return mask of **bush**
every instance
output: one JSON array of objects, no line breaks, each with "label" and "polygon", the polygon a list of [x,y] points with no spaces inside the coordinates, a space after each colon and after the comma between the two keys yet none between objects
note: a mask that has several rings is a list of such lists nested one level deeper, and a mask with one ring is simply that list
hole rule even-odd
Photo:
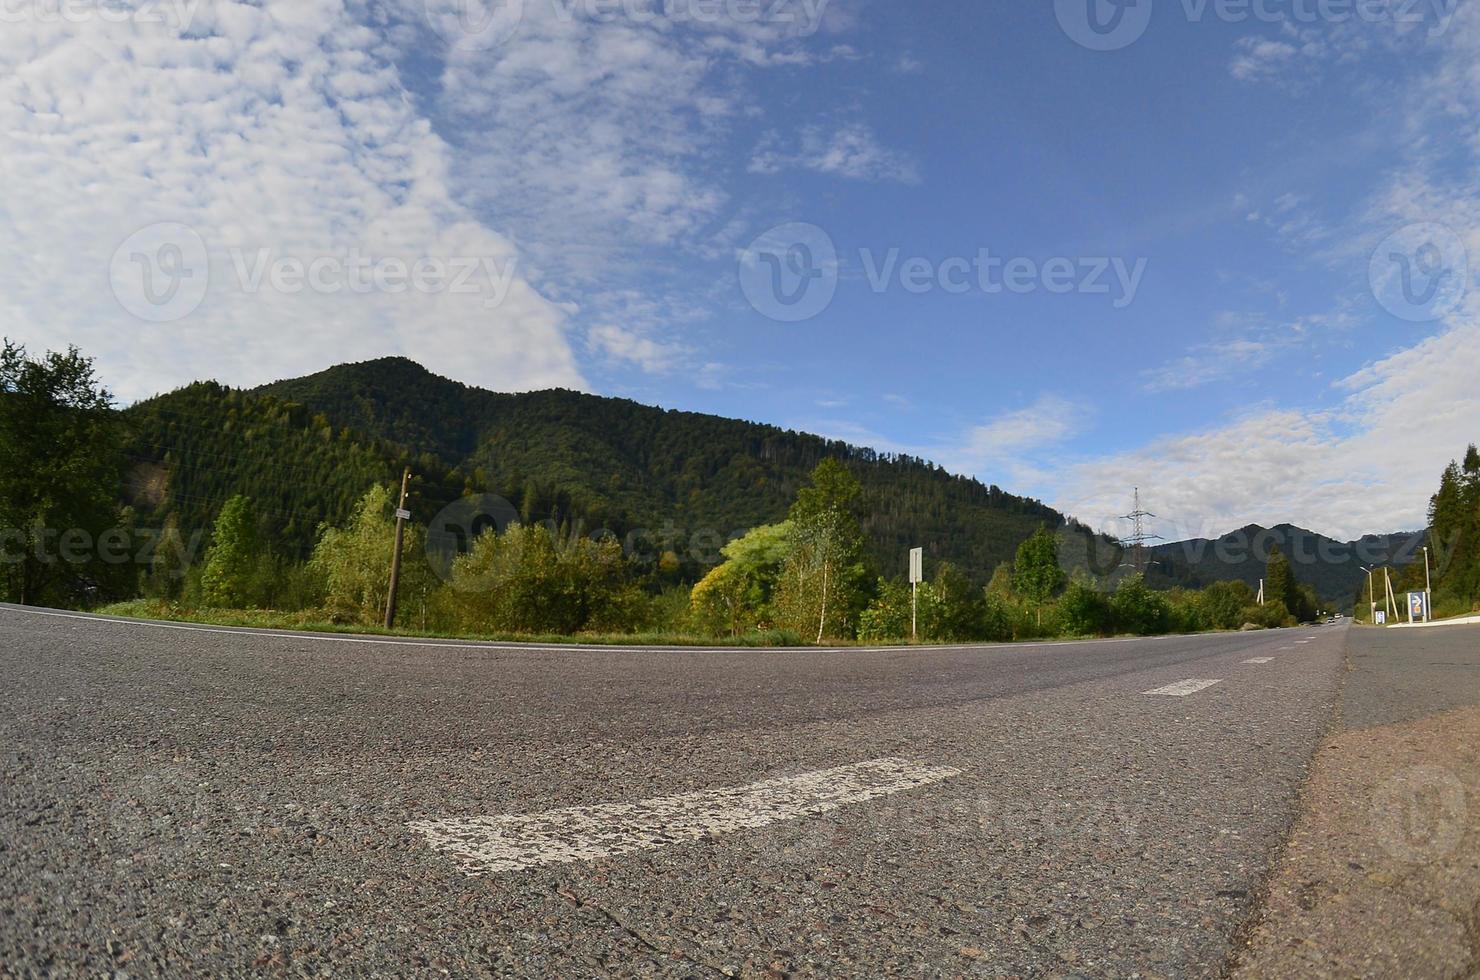
[{"label": "bush", "polygon": [[1142,635],[1160,635],[1170,630],[1170,617],[1167,603],[1163,596],[1148,587],[1141,575],[1135,575],[1121,582],[1111,600],[1111,610],[1116,627],[1119,631]]},{"label": "bush", "polygon": [[1269,602],[1262,605],[1255,604],[1245,607],[1240,614],[1243,624],[1269,629],[1292,627],[1298,625],[1295,619],[1285,608],[1282,603]]},{"label": "bush", "polygon": [[1079,636],[1103,636],[1113,631],[1110,603],[1107,597],[1086,580],[1076,577],[1070,584],[1058,604],[1059,617],[1067,633]]}]

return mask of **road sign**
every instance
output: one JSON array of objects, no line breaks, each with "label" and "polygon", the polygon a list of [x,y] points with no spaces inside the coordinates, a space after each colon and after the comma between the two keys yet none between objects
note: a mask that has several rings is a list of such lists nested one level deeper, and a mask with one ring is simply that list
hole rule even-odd
[{"label": "road sign", "polygon": [[1427,598],[1425,593],[1421,592],[1409,593],[1409,622],[1423,621],[1427,622],[1429,618],[1427,606]]},{"label": "road sign", "polygon": [[910,578],[909,580],[911,584],[918,584],[924,581],[923,576],[923,548],[916,548],[911,550],[910,555]]},{"label": "road sign", "polygon": [[412,519],[412,515],[410,511],[405,509],[398,509],[396,513],[397,520],[408,521]]},{"label": "road sign", "polygon": [[1375,615],[1375,621],[1376,625],[1386,625],[1387,618],[1387,614],[1386,610],[1376,610]]}]

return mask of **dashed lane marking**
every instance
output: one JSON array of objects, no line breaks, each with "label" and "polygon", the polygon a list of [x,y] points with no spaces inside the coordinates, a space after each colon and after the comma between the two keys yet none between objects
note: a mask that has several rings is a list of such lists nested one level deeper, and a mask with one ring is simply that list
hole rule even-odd
[{"label": "dashed lane marking", "polygon": [[1275,658],[1271,657],[1259,657],[1257,658],[1253,658],[1243,661],[1244,664],[1261,665],[1267,664],[1273,662]]},{"label": "dashed lane marking", "polygon": [[1188,679],[1156,689],[1144,692],[1147,695],[1183,697],[1191,695],[1207,689],[1222,682],[1222,679]]},{"label": "dashed lane marking", "polygon": [[412,821],[408,826],[425,836],[433,848],[451,855],[464,873],[473,876],[614,857],[759,828],[778,822],[822,814],[850,805],[930,785],[961,774],[959,769],[924,765],[901,758],[884,758],[851,765],[762,781],[743,786],[665,796],[641,801],[562,809],[530,814]]}]

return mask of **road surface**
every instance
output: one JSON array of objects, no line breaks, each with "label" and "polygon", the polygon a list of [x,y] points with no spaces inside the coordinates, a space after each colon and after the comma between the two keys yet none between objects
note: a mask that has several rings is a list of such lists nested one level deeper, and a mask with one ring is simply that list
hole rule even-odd
[{"label": "road surface", "polygon": [[1335,719],[1349,630],[1341,627],[1187,637],[926,650],[766,651],[551,649],[366,640],[175,627],[0,607],[0,729],[5,781],[0,817],[0,974],[212,975],[349,973],[551,976],[1219,976],[1293,820],[1312,753]]}]

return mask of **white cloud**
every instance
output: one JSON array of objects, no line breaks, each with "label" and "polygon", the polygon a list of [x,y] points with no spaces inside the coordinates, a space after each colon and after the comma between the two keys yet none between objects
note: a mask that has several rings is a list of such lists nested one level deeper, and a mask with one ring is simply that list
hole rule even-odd
[{"label": "white cloud", "polygon": [[[372,260],[487,260],[502,269],[518,269],[519,253],[509,240],[475,219],[451,193],[449,148],[415,111],[379,34],[361,25],[335,0],[268,0],[258,5],[221,1],[196,8],[188,33],[177,24],[23,21],[0,33],[0,182],[4,183],[7,233],[0,242],[0,292],[10,298],[5,333],[38,349],[74,343],[98,357],[102,374],[125,400],[212,375],[235,384],[258,383],[350,359],[400,353],[459,379],[505,389],[584,384],[564,334],[566,314],[516,273],[504,289],[479,276],[471,293],[446,288],[428,296],[387,290],[246,288],[235,271],[237,254],[308,262],[360,254]],[[210,290],[197,310],[178,322],[152,325],[133,318],[112,297],[109,271],[114,249],[137,230],[157,222],[181,222],[193,228],[209,249]]]},{"label": "white cloud", "polygon": [[1080,462],[1065,469],[1053,494],[1056,505],[1095,526],[1113,529],[1132,486],[1140,486],[1149,506],[1164,522],[1160,533],[1169,538],[1217,535],[1253,522],[1269,525],[1286,521],[1340,538],[1354,538],[1366,533],[1417,529],[1426,524],[1426,507],[1444,465],[1480,437],[1480,394],[1474,383],[1480,322],[1458,326],[1367,367],[1337,384],[1346,395],[1334,410],[1263,409],[1216,429],[1163,437],[1135,451]]},{"label": "white cloud", "polygon": [[1022,487],[1038,484],[1044,478],[1040,460],[1056,453],[1064,443],[1081,434],[1091,415],[1086,407],[1056,395],[1046,394],[1027,407],[1002,414],[986,423],[971,428],[952,444],[918,454],[936,460],[954,472],[971,474],[989,482]]},{"label": "white cloud", "polygon": [[891,181],[909,184],[917,183],[920,179],[917,165],[908,156],[886,148],[867,125],[853,123],[829,130],[818,125],[802,129],[794,140],[788,140],[774,132],[767,135],[753,153],[749,169],[753,173],[771,175],[794,169],[864,181]]}]

